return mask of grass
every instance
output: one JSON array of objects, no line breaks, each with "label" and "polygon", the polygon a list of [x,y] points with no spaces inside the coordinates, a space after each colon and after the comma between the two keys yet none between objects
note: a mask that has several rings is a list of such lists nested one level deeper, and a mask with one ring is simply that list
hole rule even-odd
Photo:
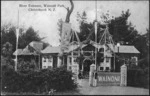
[{"label": "grass", "polygon": [[[4,96],[11,95],[49,95],[45,93],[39,93],[41,94],[35,93],[30,93],[26,92],[22,93],[15,93],[5,92],[1,92],[1,95],[6,95]],[[72,91],[67,91],[59,92],[55,92],[54,95],[82,95],[81,92],[80,94],[78,90],[72,90],[74,91],[70,90]]]}]

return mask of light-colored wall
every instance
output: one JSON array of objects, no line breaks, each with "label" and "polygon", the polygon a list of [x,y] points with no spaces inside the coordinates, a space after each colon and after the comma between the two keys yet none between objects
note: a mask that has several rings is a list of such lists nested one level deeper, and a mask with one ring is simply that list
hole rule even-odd
[{"label": "light-colored wall", "polygon": [[51,56],[46,56],[44,57],[43,55],[42,60],[42,69],[45,69],[49,67],[53,67],[53,57]]}]

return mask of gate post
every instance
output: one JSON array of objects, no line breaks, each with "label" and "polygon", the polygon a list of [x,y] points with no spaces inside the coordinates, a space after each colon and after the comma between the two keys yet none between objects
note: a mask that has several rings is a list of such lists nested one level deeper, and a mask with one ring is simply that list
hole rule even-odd
[{"label": "gate post", "polygon": [[120,86],[127,86],[127,66],[125,64],[121,66],[121,81]]},{"label": "gate post", "polygon": [[89,79],[89,85],[92,86],[93,86],[94,73],[94,72],[96,68],[95,64],[91,64],[90,66]]},{"label": "gate post", "polygon": [[78,80],[78,74],[79,68],[78,64],[73,64],[72,67],[72,73],[74,73],[73,78],[74,76],[75,80],[79,81]]}]

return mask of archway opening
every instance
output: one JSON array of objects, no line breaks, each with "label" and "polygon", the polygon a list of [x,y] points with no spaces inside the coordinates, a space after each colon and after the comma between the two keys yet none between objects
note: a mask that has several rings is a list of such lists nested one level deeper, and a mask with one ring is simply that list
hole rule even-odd
[{"label": "archway opening", "polygon": [[88,75],[90,70],[90,65],[92,64],[92,60],[88,59],[85,59],[83,63],[83,73],[84,75]]}]

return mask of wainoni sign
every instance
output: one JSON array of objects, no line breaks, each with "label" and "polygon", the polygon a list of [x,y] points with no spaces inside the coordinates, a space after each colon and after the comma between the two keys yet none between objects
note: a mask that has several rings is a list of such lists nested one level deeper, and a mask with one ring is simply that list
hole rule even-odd
[{"label": "wainoni sign", "polygon": [[98,72],[97,83],[99,85],[120,85],[121,79],[121,74],[120,73],[116,73],[112,72],[114,73],[110,72]]}]

